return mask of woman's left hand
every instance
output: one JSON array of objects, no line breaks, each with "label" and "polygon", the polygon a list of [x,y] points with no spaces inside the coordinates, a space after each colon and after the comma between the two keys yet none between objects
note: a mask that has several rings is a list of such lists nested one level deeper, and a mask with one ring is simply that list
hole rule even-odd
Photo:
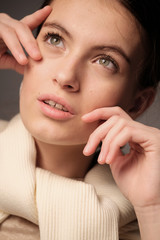
[{"label": "woman's left hand", "polygon": [[[144,208],[150,206],[160,206],[160,130],[155,128],[144,125],[131,119],[130,116],[119,107],[110,107],[106,108],[101,108],[93,111],[83,116],[81,119],[87,123],[103,120],[103,123],[91,134],[83,153],[87,156],[93,154],[101,141],[102,145],[98,161],[101,164],[109,164],[114,178],[121,191],[131,202],[135,208]],[[122,154],[121,148],[128,143],[130,146],[130,152],[126,154]]]}]

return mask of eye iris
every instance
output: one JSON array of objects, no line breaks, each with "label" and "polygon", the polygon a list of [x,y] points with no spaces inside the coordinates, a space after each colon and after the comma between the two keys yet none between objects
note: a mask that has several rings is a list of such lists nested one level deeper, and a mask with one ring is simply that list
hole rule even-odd
[{"label": "eye iris", "polygon": [[53,38],[52,36],[50,40],[51,44],[56,45],[58,45],[60,42],[60,38],[59,38],[55,36]]},{"label": "eye iris", "polygon": [[102,59],[99,60],[99,63],[105,66],[108,66],[110,62],[110,60],[102,58]]}]

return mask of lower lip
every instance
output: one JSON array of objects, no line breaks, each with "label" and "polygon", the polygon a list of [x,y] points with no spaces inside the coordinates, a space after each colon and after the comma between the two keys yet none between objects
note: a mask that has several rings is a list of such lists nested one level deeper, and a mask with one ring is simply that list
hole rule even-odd
[{"label": "lower lip", "polygon": [[42,101],[38,101],[40,106],[40,108],[43,114],[48,117],[55,120],[67,120],[71,119],[74,115],[69,112],[65,112],[57,109],[55,108],[53,108],[47,104],[46,104]]}]

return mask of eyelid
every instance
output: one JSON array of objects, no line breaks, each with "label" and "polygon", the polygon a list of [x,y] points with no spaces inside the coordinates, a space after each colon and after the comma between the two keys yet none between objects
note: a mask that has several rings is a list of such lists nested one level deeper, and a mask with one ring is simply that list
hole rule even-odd
[{"label": "eyelid", "polygon": [[[103,58],[111,61],[112,63],[115,67],[115,71],[116,73],[119,69],[119,65],[115,59],[109,54],[101,54],[99,55],[98,55],[94,58],[97,58],[93,61],[95,61],[99,60]],[[53,29],[50,33],[49,30],[46,34],[45,33],[43,38],[45,42],[46,41],[50,38],[53,37],[54,37],[54,36],[59,38],[63,43],[64,45],[64,39],[61,35],[61,34],[56,31],[53,31]]]},{"label": "eyelid", "polygon": [[[64,38],[60,35],[62,34],[57,33],[57,31],[55,31],[49,32],[49,31],[43,35],[43,41],[46,42],[47,42],[47,39],[48,41],[51,37],[55,37],[59,38],[59,39],[62,43],[64,48]],[[53,46],[55,47],[62,48],[62,45],[61,47],[57,45],[58,46],[54,45]],[[47,43],[51,45],[53,44],[49,43]]]},{"label": "eyelid", "polygon": [[115,59],[111,56],[108,54],[102,54],[100,56],[99,54],[96,58],[96,61],[103,58],[111,61],[115,67],[117,72],[119,69],[119,65]]},{"label": "eyelid", "polygon": [[50,37],[55,37],[53,36],[57,37],[63,41],[64,40],[62,36],[58,33],[51,31],[53,32],[48,32],[45,34],[44,35],[43,39],[44,37],[44,41],[48,40]]}]

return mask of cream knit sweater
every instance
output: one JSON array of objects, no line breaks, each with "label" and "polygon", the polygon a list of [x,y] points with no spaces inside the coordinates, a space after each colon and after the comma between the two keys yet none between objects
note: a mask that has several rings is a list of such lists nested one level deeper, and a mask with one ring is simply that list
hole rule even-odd
[{"label": "cream knit sweater", "polygon": [[80,181],[71,179],[56,175],[45,170],[36,167],[36,151],[33,139],[24,126],[18,114],[7,125],[0,134],[0,224],[10,215],[14,215],[19,216],[39,225],[41,240],[105,240],[132,239],[136,240],[140,239],[137,230],[137,224],[134,224],[135,216],[132,205],[126,200],[117,187],[113,179],[108,165],[103,166],[97,165],[86,174],[84,181]]}]

